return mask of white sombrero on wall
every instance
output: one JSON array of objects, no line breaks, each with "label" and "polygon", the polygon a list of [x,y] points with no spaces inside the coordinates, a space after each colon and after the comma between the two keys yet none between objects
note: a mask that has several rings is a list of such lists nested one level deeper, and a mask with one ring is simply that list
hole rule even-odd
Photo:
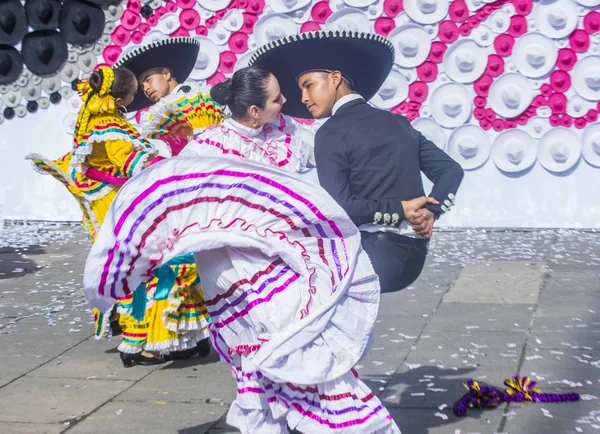
[{"label": "white sombrero on wall", "polygon": [[324,27],[324,30],[329,31],[350,31],[354,32],[367,33],[371,31],[371,24],[367,16],[360,10],[353,8],[344,8],[333,13],[327,20]]},{"label": "white sombrero on wall", "polygon": [[393,69],[387,78],[373,98],[369,102],[379,108],[384,109],[390,109],[396,106],[406,99],[408,96],[409,83],[399,70]]},{"label": "white sombrero on wall", "polygon": [[447,153],[460,164],[463,169],[468,170],[476,169],[483,165],[488,160],[491,150],[491,144],[490,139],[486,131],[475,125],[464,125],[455,129],[451,135],[448,142]]},{"label": "white sombrero on wall", "polygon": [[596,124],[587,127],[584,131],[582,138],[582,153],[585,160],[590,164],[596,167],[600,167],[600,124]]},{"label": "white sombrero on wall", "polygon": [[516,42],[513,49],[513,57],[517,70],[528,77],[537,78],[544,76],[554,69],[558,56],[558,50],[551,39],[539,33],[530,33],[520,37]]},{"label": "white sombrero on wall", "polygon": [[436,122],[429,118],[421,117],[416,119],[412,122],[412,126],[423,135],[427,139],[432,142],[441,149],[444,149],[446,145],[446,132]]},{"label": "white sombrero on wall", "polygon": [[577,62],[571,74],[572,84],[575,91],[582,97],[591,101],[600,101],[600,56],[588,56]]},{"label": "white sombrero on wall", "polygon": [[525,76],[517,73],[508,73],[498,78],[492,85],[490,89],[488,99],[490,107],[498,114],[505,118],[513,118],[523,113],[529,106],[534,98],[532,86]]},{"label": "white sombrero on wall", "polygon": [[404,2],[404,8],[407,15],[415,22],[423,24],[433,24],[442,21],[448,13],[449,7],[449,0],[409,0]]},{"label": "white sombrero on wall", "polygon": [[263,15],[255,24],[254,29],[254,33],[258,46],[263,46],[273,41],[289,36],[294,35],[298,33],[298,26],[289,16],[284,14],[273,13]]},{"label": "white sombrero on wall", "polygon": [[416,67],[423,63],[428,57],[431,47],[431,40],[429,34],[424,30],[422,26],[411,24],[407,24],[396,28],[388,35],[388,39],[392,42],[395,50],[395,63],[401,67],[410,68]]},{"label": "white sombrero on wall", "polygon": [[468,121],[471,115],[472,107],[472,99],[467,90],[462,84],[454,83],[448,83],[439,87],[433,92],[430,102],[430,109],[433,119],[442,126],[448,128],[454,128],[464,124]]},{"label": "white sombrero on wall", "polygon": [[581,156],[582,150],[580,141],[576,134],[572,130],[565,128],[559,127],[549,130],[540,140],[538,150],[538,159],[541,165],[549,171],[558,173],[567,171],[576,165]]},{"label": "white sombrero on wall", "polygon": [[492,158],[497,167],[502,171],[511,173],[524,171],[529,168],[535,163],[537,156],[537,146],[535,140],[528,134],[522,130],[511,129],[503,132],[498,136],[494,142],[492,150]]},{"label": "white sombrero on wall", "polygon": [[486,70],[487,62],[487,55],[485,50],[479,46],[473,40],[467,39],[463,39],[453,44],[444,54],[443,65],[445,73],[454,81],[460,83],[471,83],[481,77]]},{"label": "white sombrero on wall", "polygon": [[541,0],[535,3],[533,12],[535,25],[539,32],[551,38],[556,39],[564,38],[570,35],[576,29],[579,19],[577,5],[571,0]]}]

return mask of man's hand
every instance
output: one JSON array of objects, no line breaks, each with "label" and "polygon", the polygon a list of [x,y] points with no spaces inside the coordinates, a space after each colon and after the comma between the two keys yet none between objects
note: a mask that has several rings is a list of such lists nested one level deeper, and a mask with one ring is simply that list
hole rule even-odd
[{"label": "man's hand", "polygon": [[413,229],[417,234],[426,238],[430,238],[432,234],[433,226],[435,219],[434,215],[429,209],[423,208],[414,213],[419,216],[415,218],[411,221],[408,222],[411,223]]},{"label": "man's hand", "polygon": [[403,201],[401,202],[404,212],[405,219],[409,221],[413,218],[416,218],[415,212],[422,208],[429,203],[439,205],[439,203],[436,199],[432,197],[423,196],[407,201]]},{"label": "man's hand", "polygon": [[416,233],[427,238],[431,237],[434,221],[434,216],[432,212],[424,208],[423,207],[428,203],[438,205],[439,203],[435,198],[422,196],[408,201],[402,201],[402,205],[404,210],[404,219],[410,223]]}]

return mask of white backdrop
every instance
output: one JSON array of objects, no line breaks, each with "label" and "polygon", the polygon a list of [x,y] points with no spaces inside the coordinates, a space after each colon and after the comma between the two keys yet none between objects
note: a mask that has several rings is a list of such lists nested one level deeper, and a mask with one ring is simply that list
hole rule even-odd
[{"label": "white backdrop", "polygon": [[[41,99],[49,98],[41,79],[26,71],[12,86],[0,86],[0,113],[12,106],[17,116],[9,120],[0,116],[0,154],[3,158],[0,174],[0,216],[9,219],[80,220],[78,206],[63,185],[50,177],[37,174],[23,158],[30,153],[40,153],[49,158],[59,158],[71,148],[71,130],[78,107],[76,94],[69,96],[70,81],[76,77],[85,78],[97,62],[111,65],[124,53],[141,44],[171,36],[192,36],[200,41],[200,55],[190,78],[208,86],[221,81],[246,64],[255,48],[278,37],[316,30],[342,30],[371,32],[389,37],[397,54],[392,74],[372,102],[380,108],[391,110],[421,124],[420,129],[457,160],[466,170],[455,208],[440,221],[441,226],[468,227],[541,227],[600,228],[600,60],[600,0],[194,0],[155,0],[148,2],[129,0],[107,9],[104,35],[96,43],[83,47],[69,46],[69,60],[62,68],[56,85],[65,98],[57,105],[42,108]],[[27,95],[41,103],[37,113],[26,113]],[[513,138],[503,143],[497,131],[504,131]],[[520,170],[514,173],[502,172],[498,167]]]},{"label": "white backdrop", "polygon": [[[459,191],[457,204],[440,222],[441,226],[476,227],[545,227],[600,228],[600,170],[592,167],[582,159],[572,172],[563,176],[557,176],[547,171],[536,161],[531,171],[512,179],[499,171],[491,160],[476,171],[466,171],[463,183]],[[50,177],[36,173],[24,158],[28,153],[37,152],[53,158],[63,155],[70,148],[72,138],[63,128],[63,119],[67,111],[65,103],[50,111],[6,122],[0,125],[0,148],[4,161],[0,175],[0,196],[6,219],[67,220],[78,220],[80,216],[78,206],[64,186]]]}]

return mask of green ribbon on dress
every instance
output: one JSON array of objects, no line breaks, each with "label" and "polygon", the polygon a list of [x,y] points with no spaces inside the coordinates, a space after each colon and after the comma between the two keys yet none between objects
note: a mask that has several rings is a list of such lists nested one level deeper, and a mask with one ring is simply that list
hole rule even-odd
[{"label": "green ribbon on dress", "polygon": [[[186,254],[177,256],[162,266],[154,270],[153,275],[158,278],[157,285],[154,295],[154,300],[162,300],[167,299],[168,295],[175,285],[180,265],[185,265],[194,264],[194,258],[193,254]],[[147,290],[145,284],[141,284],[134,292],[132,303],[132,315],[138,322],[142,321],[145,315],[147,299]],[[194,283],[196,285],[199,281],[198,276]]]}]

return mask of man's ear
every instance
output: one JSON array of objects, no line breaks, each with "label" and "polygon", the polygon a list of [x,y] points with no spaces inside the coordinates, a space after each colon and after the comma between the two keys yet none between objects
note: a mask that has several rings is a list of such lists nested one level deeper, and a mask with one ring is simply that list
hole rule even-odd
[{"label": "man's ear", "polygon": [[339,71],[336,70],[332,72],[331,71],[330,76],[333,81],[333,84],[337,87],[342,80],[343,80],[342,73]]}]

